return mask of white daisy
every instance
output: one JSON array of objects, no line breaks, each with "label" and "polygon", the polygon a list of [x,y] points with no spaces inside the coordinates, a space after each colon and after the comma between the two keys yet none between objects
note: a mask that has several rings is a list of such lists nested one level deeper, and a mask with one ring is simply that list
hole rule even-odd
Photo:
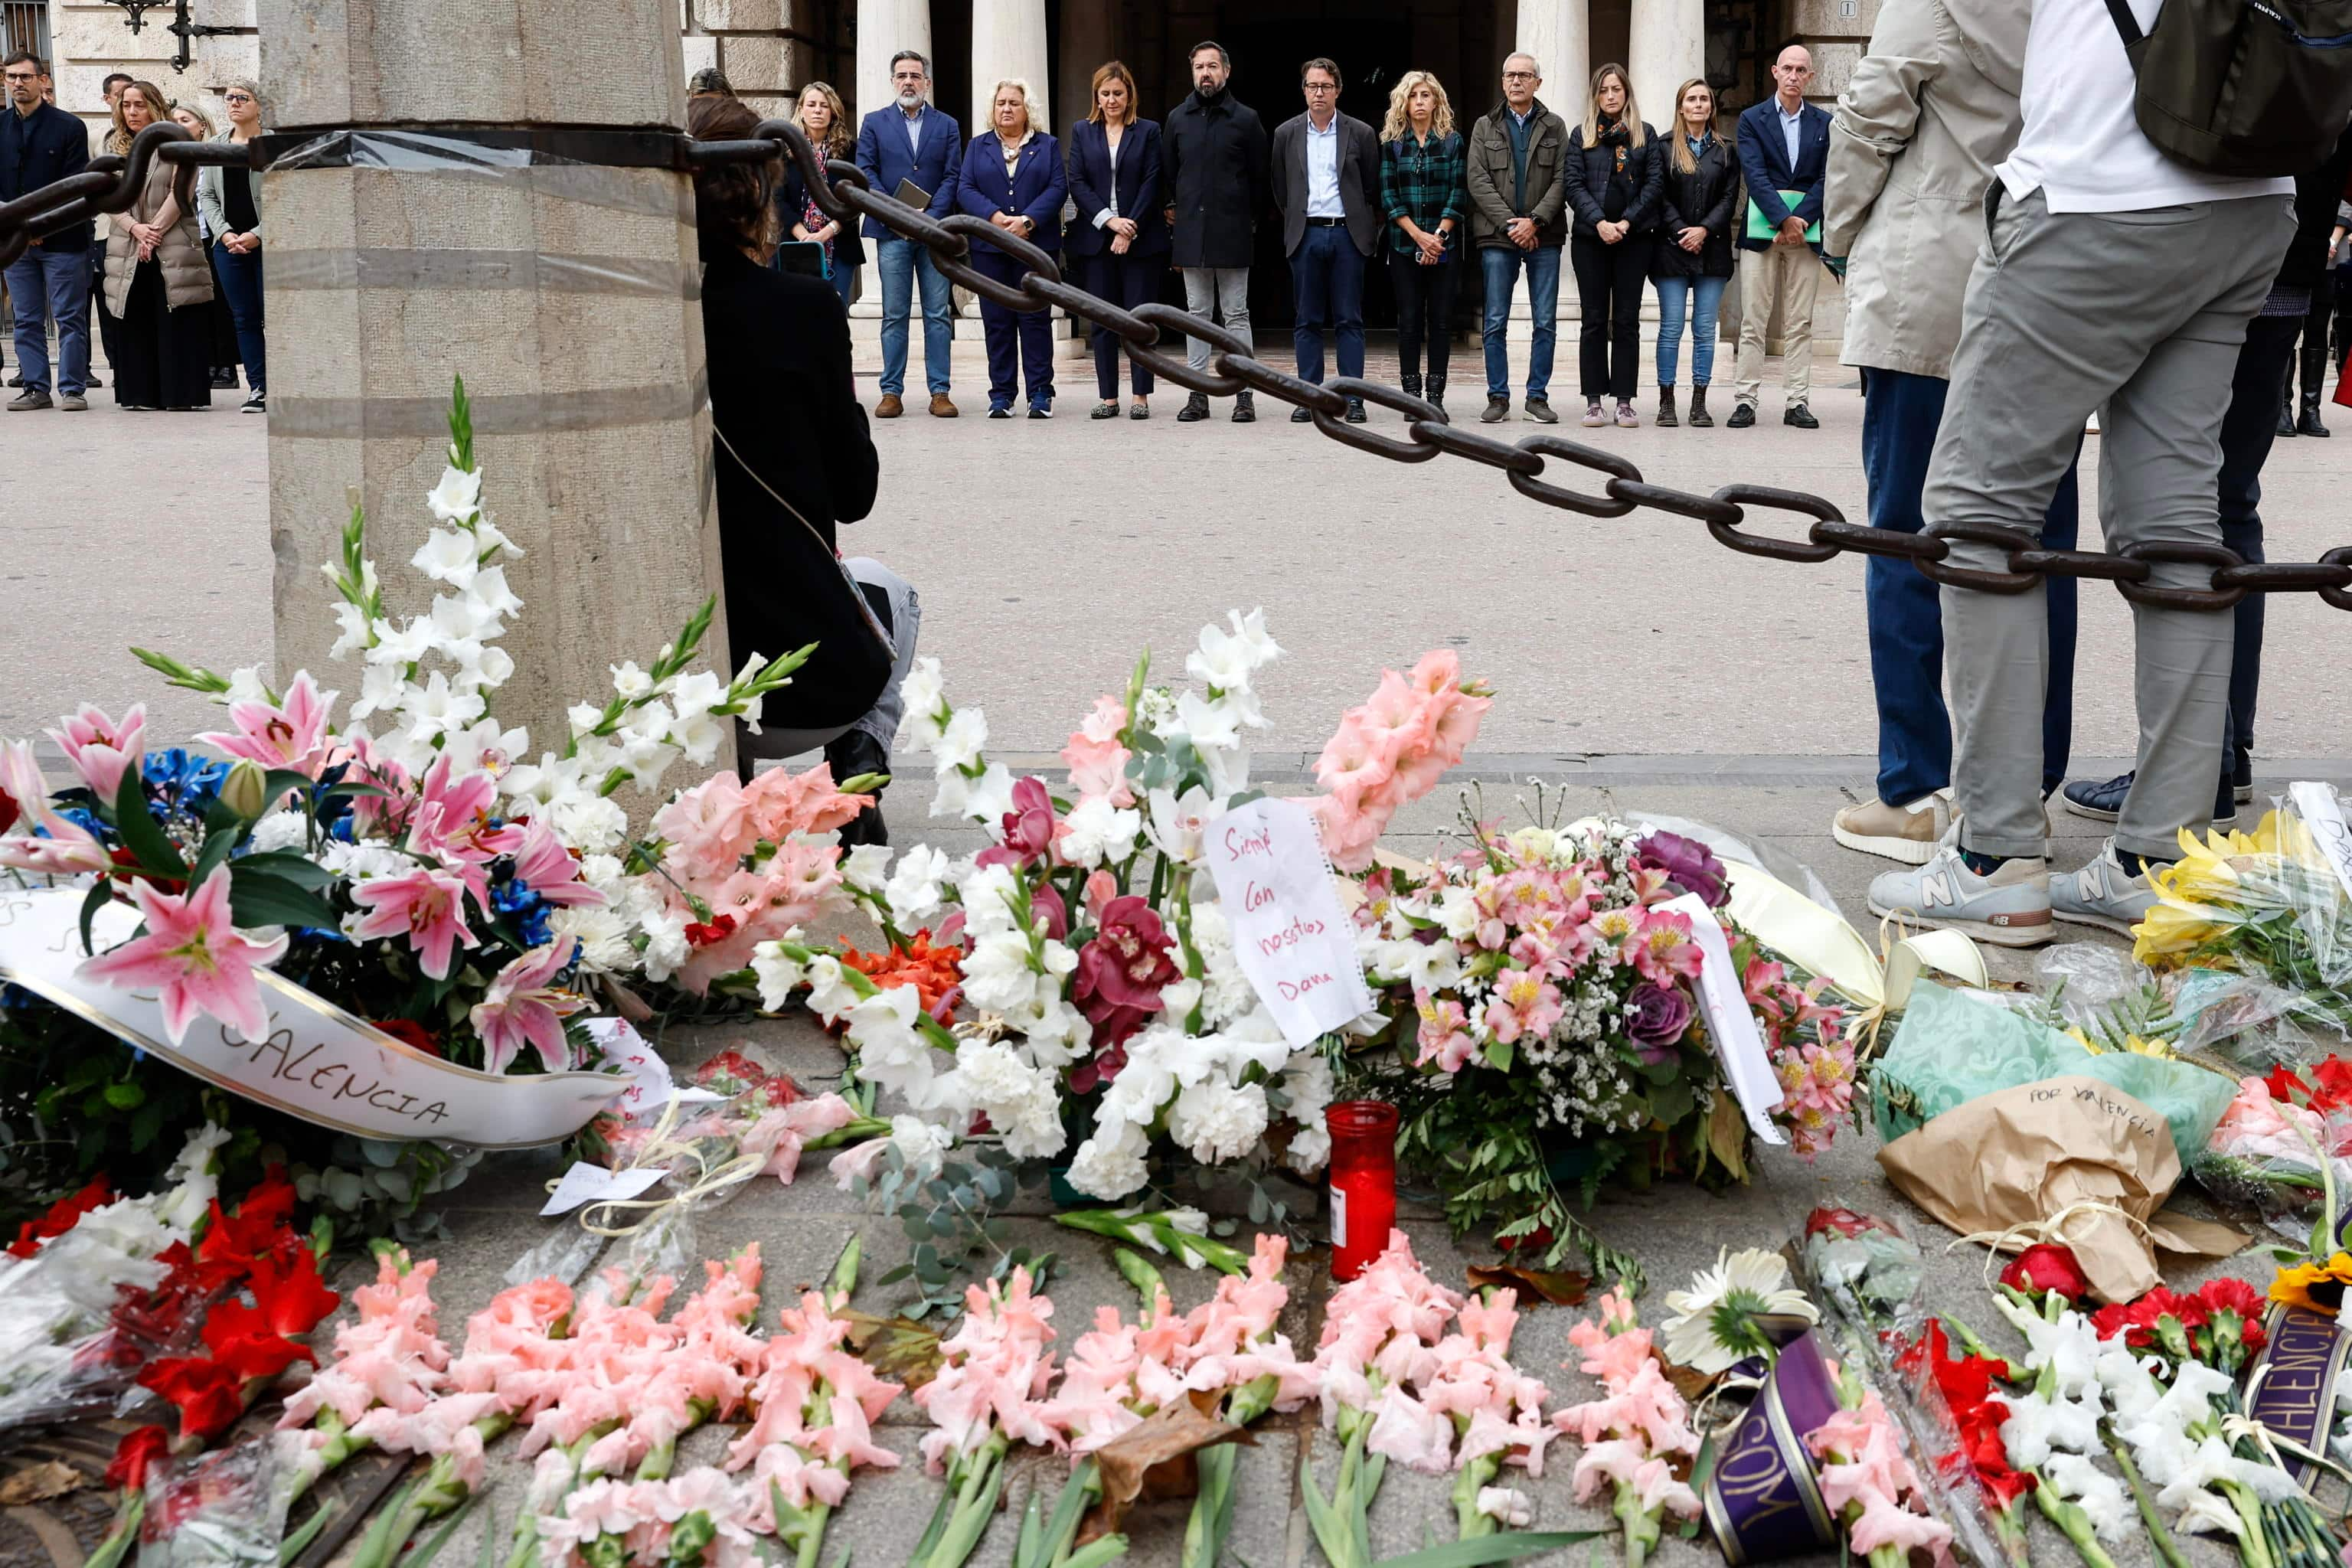
[{"label": "white daisy", "polygon": [[1788,1263],[1779,1253],[1747,1248],[1734,1254],[1727,1248],[1719,1252],[1717,1265],[1695,1275],[1690,1289],[1667,1294],[1666,1305],[1675,1315],[1664,1324],[1662,1333],[1665,1352],[1675,1363],[1712,1376],[1764,1350],[1768,1342],[1759,1318],[1792,1317],[1808,1323],[1818,1321],[1818,1311],[1801,1292],[1790,1286]]}]

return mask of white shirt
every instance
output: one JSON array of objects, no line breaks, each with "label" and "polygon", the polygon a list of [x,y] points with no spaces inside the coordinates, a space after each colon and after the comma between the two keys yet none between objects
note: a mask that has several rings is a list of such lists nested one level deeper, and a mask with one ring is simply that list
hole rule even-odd
[{"label": "white shirt", "polygon": [[1339,179],[1339,117],[1335,112],[1328,127],[1318,131],[1308,115],[1305,137],[1305,154],[1307,201],[1307,211],[1309,217],[1338,218],[1345,216]]},{"label": "white shirt", "polygon": [[[2021,200],[2039,188],[2053,213],[2111,213],[2294,192],[2293,178],[2230,178],[2197,171],[2165,155],[2140,132],[2133,110],[2137,82],[2120,36],[2102,0],[2035,0],[2025,55],[2021,92],[2022,129],[2014,151],[1995,171],[2011,197]],[[2126,0],[2144,29],[2153,24],[2162,0]]]},{"label": "white shirt", "polygon": [[1119,159],[1129,127],[1124,128],[1118,142],[1110,141],[1106,127],[1106,140],[1108,162],[1112,175],[1111,184],[1106,205],[1092,216],[1091,225],[1097,228],[1104,227],[1112,218],[1122,216],[1118,210],[1116,189],[1116,181]]}]

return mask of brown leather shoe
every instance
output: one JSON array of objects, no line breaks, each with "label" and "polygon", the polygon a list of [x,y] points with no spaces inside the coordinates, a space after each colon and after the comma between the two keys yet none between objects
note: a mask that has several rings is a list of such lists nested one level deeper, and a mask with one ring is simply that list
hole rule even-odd
[{"label": "brown leather shoe", "polygon": [[960,412],[945,392],[931,395],[929,413],[937,417],[957,417]]},{"label": "brown leather shoe", "polygon": [[898,394],[883,394],[875,408],[875,417],[884,419],[899,417],[903,411],[902,400]]}]

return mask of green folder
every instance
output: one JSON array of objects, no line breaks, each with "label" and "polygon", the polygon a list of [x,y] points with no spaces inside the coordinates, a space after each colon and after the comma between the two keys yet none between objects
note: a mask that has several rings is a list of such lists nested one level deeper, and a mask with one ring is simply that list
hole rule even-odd
[{"label": "green folder", "polygon": [[[1778,235],[1778,226],[1767,222],[1757,205],[1751,200],[1748,205],[1747,238],[1772,241]],[[1805,193],[1792,190],[1780,193],[1786,206],[1792,212]],[[1818,219],[1807,229],[1805,237],[1809,242],[1818,244],[1821,239],[1821,225]]]}]

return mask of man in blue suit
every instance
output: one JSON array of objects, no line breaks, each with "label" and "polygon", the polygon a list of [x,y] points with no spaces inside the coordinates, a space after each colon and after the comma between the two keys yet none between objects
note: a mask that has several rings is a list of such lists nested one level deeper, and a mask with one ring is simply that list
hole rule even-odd
[{"label": "man in blue suit", "polygon": [[[961,159],[961,132],[956,121],[928,102],[931,85],[926,56],[911,49],[899,51],[890,63],[895,101],[863,117],[854,159],[875,192],[892,195],[905,179],[929,194],[925,211],[936,220],[952,213]],[[932,416],[953,418],[959,412],[949,397],[952,325],[951,287],[923,245],[897,236],[876,218],[865,220],[862,235],[875,240],[883,305],[881,337],[884,363],[876,417],[893,418],[902,414],[909,312],[915,280],[920,279],[924,321],[924,361]]]},{"label": "man in blue suit", "polygon": [[[24,391],[7,405],[8,411],[85,410],[89,362],[89,319],[91,226],[86,223],[32,242],[5,273],[15,318],[15,335]],[[0,202],[11,201],[83,170],[89,157],[88,132],[80,121],[42,100],[48,78],[46,63],[27,50],[10,53],[0,68],[9,101],[0,108]],[[60,363],[53,372],[47,354],[47,322],[53,314],[57,321]]]},{"label": "man in blue suit", "polygon": [[1754,425],[1760,394],[1767,324],[1777,302],[1781,310],[1784,350],[1784,424],[1811,430],[1820,425],[1807,408],[1812,346],[1812,316],[1822,267],[1807,234],[1822,218],[1832,116],[1803,99],[1813,70],[1808,49],[1793,43],[1780,52],[1773,68],[1776,95],[1741,113],[1736,140],[1748,202],[1776,233],[1769,239],[1749,237],[1744,226],[1740,231],[1741,321],[1734,409],[1727,426],[1736,429]]}]

